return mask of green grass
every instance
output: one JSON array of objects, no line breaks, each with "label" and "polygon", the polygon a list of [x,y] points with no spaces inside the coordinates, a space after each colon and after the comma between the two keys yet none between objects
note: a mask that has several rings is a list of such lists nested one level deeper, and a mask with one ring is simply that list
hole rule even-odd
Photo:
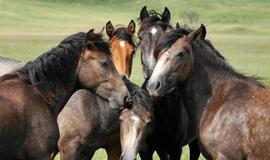
[{"label": "green grass", "polygon": [[[145,1],[133,0],[128,1],[122,0],[50,0],[46,1],[38,0],[0,0],[0,55],[14,58],[26,61],[33,59],[51,48],[61,41],[64,37],[70,34],[81,31],[87,31],[91,28],[95,28],[99,32],[109,19],[114,24],[122,24],[127,25],[131,19],[137,20],[141,7],[147,5],[149,9],[156,9],[163,12],[164,6],[168,7],[172,14],[172,23],[191,23],[186,14],[197,15],[197,21],[192,23],[195,27],[202,23],[206,24],[207,30],[207,36],[221,53],[226,57],[227,61],[239,71],[251,75],[256,75],[264,78],[263,82],[270,84],[270,58],[269,54],[270,46],[270,0],[206,0],[202,1],[194,0],[189,1],[169,0],[165,1],[159,0],[149,0]],[[139,52],[137,52],[133,64],[133,69],[131,79],[138,84],[142,84],[143,78]],[[99,150],[93,159],[105,159],[106,156],[103,150]],[[182,155],[184,160],[188,159],[187,147]]]}]

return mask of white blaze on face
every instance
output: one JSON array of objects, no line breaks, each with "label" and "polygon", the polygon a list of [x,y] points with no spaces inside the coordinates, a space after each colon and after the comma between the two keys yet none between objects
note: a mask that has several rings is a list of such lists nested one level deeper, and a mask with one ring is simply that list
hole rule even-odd
[{"label": "white blaze on face", "polygon": [[153,36],[156,34],[157,30],[155,27],[153,28],[152,28],[151,32]]},{"label": "white blaze on face", "polygon": [[119,44],[121,48],[124,48],[125,46],[125,41],[120,41]]},{"label": "white blaze on face", "polygon": [[163,75],[163,73],[167,70],[168,66],[169,65],[165,62],[167,62],[168,52],[165,52],[160,58],[157,63],[149,80],[149,82],[156,81],[158,81],[159,80],[161,75]]}]

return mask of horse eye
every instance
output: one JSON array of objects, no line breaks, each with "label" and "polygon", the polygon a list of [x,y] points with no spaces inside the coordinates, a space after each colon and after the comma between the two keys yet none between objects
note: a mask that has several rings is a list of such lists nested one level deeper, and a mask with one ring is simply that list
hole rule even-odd
[{"label": "horse eye", "polygon": [[102,67],[107,67],[108,65],[108,63],[106,62],[98,62],[100,63]]},{"label": "horse eye", "polygon": [[176,55],[181,58],[184,56],[183,52],[180,52]]}]

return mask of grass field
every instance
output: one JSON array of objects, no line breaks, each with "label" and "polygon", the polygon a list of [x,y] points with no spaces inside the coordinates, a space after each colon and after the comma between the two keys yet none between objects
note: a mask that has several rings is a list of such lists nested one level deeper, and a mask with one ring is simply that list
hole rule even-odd
[{"label": "grass field", "polygon": [[[149,0],[145,1],[131,0],[88,0],[49,0],[45,1],[37,0],[0,0],[0,55],[27,61],[36,57],[56,45],[61,39],[70,34],[81,31],[87,31],[91,28],[95,28],[98,32],[105,24],[109,19],[114,24],[123,24],[127,25],[131,19],[137,20],[141,7],[147,5],[149,9],[156,9],[163,12],[164,6],[168,7],[172,14],[172,23],[191,23],[195,27],[202,23],[206,25],[208,31],[207,36],[218,50],[226,57],[227,61],[239,71],[251,75],[256,75],[263,78],[263,82],[270,84],[270,19],[270,0],[206,0],[202,1],[194,0],[190,1],[182,0],[168,0],[164,1],[158,0]],[[138,84],[141,84],[143,80],[139,50],[135,58],[131,79]],[[94,160],[105,159],[105,155],[103,151],[99,151],[95,156]],[[186,147],[183,156],[184,160],[188,159],[187,149]]]}]

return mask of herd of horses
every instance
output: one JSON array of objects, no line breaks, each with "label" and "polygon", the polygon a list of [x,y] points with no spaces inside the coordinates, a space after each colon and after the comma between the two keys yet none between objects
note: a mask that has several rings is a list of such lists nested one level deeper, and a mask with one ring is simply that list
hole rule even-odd
[{"label": "herd of horses", "polygon": [[[81,32],[68,36],[54,48],[40,56],[36,59],[25,64],[21,61],[0,57],[0,159],[15,160],[53,160],[59,151],[61,160],[68,160],[91,159],[97,149],[102,148],[106,150],[109,160],[135,160],[138,152],[142,160],[151,160],[155,150],[161,160],[180,160],[183,146],[190,145],[190,160],[197,160],[201,153],[208,160],[270,160],[270,89],[258,81],[256,77],[249,77],[235,71],[206,37],[206,28],[202,24],[197,30],[184,25],[170,25],[171,15],[169,10],[166,6],[162,14],[152,10],[148,11],[145,5],[141,10],[139,15],[140,27],[137,34],[139,42],[135,42],[135,23],[132,19],[126,28],[124,25],[113,26],[109,20],[106,25],[106,33],[110,40],[104,40],[102,33],[95,33],[93,28],[86,33]],[[140,48],[145,82],[140,87],[128,80],[132,70],[132,60],[136,50]]]}]

